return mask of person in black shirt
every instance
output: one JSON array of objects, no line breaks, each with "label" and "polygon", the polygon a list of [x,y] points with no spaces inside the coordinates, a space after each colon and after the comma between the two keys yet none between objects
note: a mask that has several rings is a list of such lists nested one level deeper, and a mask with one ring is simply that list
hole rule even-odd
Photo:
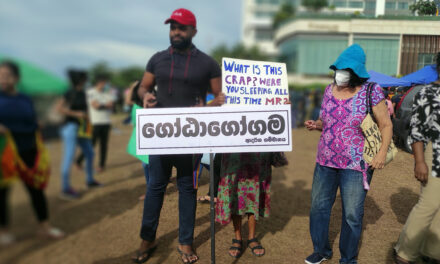
[{"label": "person in black shirt", "polygon": [[94,154],[91,138],[90,124],[88,123],[87,104],[84,88],[87,78],[87,73],[82,71],[73,70],[69,70],[68,74],[72,84],[72,87],[58,103],[57,107],[59,112],[65,115],[65,121],[63,126],[60,131],[64,146],[64,153],[61,172],[62,180],[62,187],[61,198],[68,199],[74,199],[79,198],[79,193],[70,186],[70,171],[74,160],[74,156],[77,144],[81,147],[83,154],[85,155],[86,161],[87,186],[91,188],[100,186],[101,184],[94,180],[93,162]]},{"label": "person in black shirt", "polygon": [[404,89],[405,88],[401,87],[397,89],[397,93],[393,96],[391,100],[394,111],[395,112],[397,111],[397,107],[401,100],[403,96],[404,90]]},{"label": "person in black shirt", "polygon": [[[143,104],[145,108],[159,107],[163,108],[170,107],[182,107],[201,106],[205,105],[206,92],[209,88],[216,97],[209,106],[220,106],[224,101],[224,96],[221,92],[221,71],[219,65],[210,57],[195,47],[192,43],[192,39],[197,33],[195,15],[187,9],[176,9],[165,23],[170,25],[170,38],[171,46],[167,49],[157,53],[149,60],[138,93],[143,99]],[[177,183],[179,191],[179,243],[178,250],[184,263],[193,263],[197,261],[198,257],[192,248],[195,220],[197,190],[193,186],[193,178],[192,155],[150,155],[149,160],[149,167],[150,177],[144,204],[142,224],[140,235],[142,240],[139,250],[132,260],[137,263],[142,263],[146,261],[154,248],[158,223],[164,195],[173,165],[177,170]],[[154,86],[157,86],[156,96],[152,93]]]}]

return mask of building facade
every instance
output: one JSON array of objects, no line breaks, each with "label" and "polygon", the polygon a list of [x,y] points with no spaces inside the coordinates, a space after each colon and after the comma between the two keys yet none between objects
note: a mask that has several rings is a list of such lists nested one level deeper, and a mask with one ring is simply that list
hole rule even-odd
[{"label": "building facade", "polygon": [[242,19],[241,40],[246,47],[258,46],[265,54],[273,57],[277,56],[278,50],[273,41],[274,33],[273,26],[273,18],[276,12],[279,10],[282,0],[243,0]]},{"label": "building facade", "polygon": [[373,70],[390,75],[405,75],[433,62],[435,53],[440,51],[440,20],[402,20],[368,19],[297,18],[279,28],[274,37],[274,42],[279,49],[281,61],[286,62],[288,71],[295,74],[304,75],[329,75],[330,71],[328,67],[335,61],[337,57],[345,48],[354,43],[360,44],[366,52],[367,60],[366,65],[368,70]]},{"label": "building facade", "polygon": [[[301,0],[242,0],[243,7],[242,10],[242,20],[241,39],[244,45],[248,47],[254,46],[258,46],[262,51],[271,56],[277,56],[278,50],[273,41],[274,34],[274,30],[272,26],[273,22],[273,17],[283,3],[288,2],[294,6],[298,13],[306,11],[301,5]],[[409,6],[416,0],[328,0],[329,7],[322,10],[323,13],[339,14],[349,14],[358,13],[366,16],[373,17],[383,15],[410,15]]]}]

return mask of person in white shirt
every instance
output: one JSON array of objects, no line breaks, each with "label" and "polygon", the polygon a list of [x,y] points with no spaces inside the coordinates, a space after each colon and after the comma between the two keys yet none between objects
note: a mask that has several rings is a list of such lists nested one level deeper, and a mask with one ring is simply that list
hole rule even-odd
[{"label": "person in white shirt", "polygon": [[[94,146],[99,139],[100,143],[100,158],[98,170],[96,171],[101,172],[105,169],[110,129],[111,129],[111,116],[114,102],[116,98],[111,92],[108,85],[109,75],[105,74],[98,74],[96,77],[96,82],[95,86],[87,91],[87,101],[89,108],[90,119],[93,129],[92,142]],[[81,167],[83,156],[81,153],[77,160],[78,167]]]}]

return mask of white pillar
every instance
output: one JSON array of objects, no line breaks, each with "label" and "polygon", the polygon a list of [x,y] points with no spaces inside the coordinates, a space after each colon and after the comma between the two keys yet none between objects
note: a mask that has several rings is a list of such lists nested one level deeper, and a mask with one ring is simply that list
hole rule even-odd
[{"label": "white pillar", "polygon": [[380,15],[384,15],[385,13],[385,0],[376,0],[376,10],[375,15],[376,17]]},{"label": "white pillar", "polygon": [[402,44],[403,38],[403,34],[400,34],[399,43],[398,53],[397,68],[396,75],[400,75],[401,63]]}]

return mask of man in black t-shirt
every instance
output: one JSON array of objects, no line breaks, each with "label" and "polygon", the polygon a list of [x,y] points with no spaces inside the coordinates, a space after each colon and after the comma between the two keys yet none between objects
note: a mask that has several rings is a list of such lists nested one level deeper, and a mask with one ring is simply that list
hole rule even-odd
[{"label": "man in black t-shirt", "polygon": [[394,113],[395,112],[397,111],[397,107],[401,100],[403,96],[404,92],[404,88],[402,87],[401,87],[397,89],[397,93],[391,98],[392,105],[394,109]]},{"label": "man in black t-shirt", "polygon": [[[170,25],[170,38],[171,46],[167,49],[156,53],[148,62],[138,93],[143,99],[144,108],[159,107],[163,108],[170,107],[182,107],[201,106],[205,105],[206,94],[209,88],[216,97],[210,105],[218,106],[224,103],[224,96],[221,92],[221,71],[219,65],[210,57],[195,47],[192,43],[192,39],[197,33],[195,16],[191,11],[182,8],[174,11],[169,19],[164,22]],[[165,192],[173,165],[177,170],[177,182],[179,193],[179,243],[178,250],[184,263],[194,263],[199,259],[192,248],[195,220],[197,190],[193,186],[193,176],[192,154],[187,155],[151,155],[149,159],[149,166],[150,178],[144,204],[142,224],[140,235],[142,239],[140,248],[136,255],[132,258],[134,262],[139,263],[146,261],[155,246],[156,233]],[[152,93],[155,86],[157,86],[156,96]]]}]

